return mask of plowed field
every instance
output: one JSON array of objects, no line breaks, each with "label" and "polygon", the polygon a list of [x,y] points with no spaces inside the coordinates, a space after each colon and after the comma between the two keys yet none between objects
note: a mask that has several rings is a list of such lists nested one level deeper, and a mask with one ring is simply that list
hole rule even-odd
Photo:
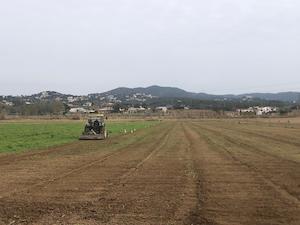
[{"label": "plowed field", "polygon": [[116,136],[104,141],[92,141],[76,142],[44,150],[17,154],[0,154],[0,224],[36,224],[58,224],[161,225],[175,224],[192,225],[200,224],[253,225],[300,225],[300,126],[284,125],[273,122],[257,122],[211,121],[168,121],[133,134]]}]

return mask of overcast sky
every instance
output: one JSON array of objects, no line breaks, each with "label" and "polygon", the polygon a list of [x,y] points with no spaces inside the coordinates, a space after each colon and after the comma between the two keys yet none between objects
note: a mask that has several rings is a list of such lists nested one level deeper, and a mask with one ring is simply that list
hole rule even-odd
[{"label": "overcast sky", "polygon": [[191,91],[219,94],[226,93],[240,93],[260,91],[275,92],[291,90],[300,92],[300,0],[126,0],[0,0],[0,95],[13,94],[30,94],[45,90],[53,90],[65,93],[82,94],[104,91],[121,86],[133,87],[150,85],[175,86]]}]

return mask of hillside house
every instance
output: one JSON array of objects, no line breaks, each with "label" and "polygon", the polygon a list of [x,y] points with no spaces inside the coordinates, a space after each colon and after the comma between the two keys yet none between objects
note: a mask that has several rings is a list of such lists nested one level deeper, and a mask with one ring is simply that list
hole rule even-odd
[{"label": "hillside house", "polygon": [[113,107],[109,106],[101,108],[100,108],[96,111],[98,111],[102,113],[109,113],[113,111],[114,110]]},{"label": "hillside house", "polygon": [[127,113],[131,114],[136,113],[141,113],[146,111],[146,108],[145,108],[141,106],[137,108],[133,107],[128,108]]},{"label": "hillside house", "polygon": [[87,102],[82,105],[85,107],[92,107],[93,103],[91,102]]},{"label": "hillside house", "polygon": [[88,113],[89,111],[83,108],[79,107],[77,108],[72,108],[68,111],[71,113]]},{"label": "hillside house", "polygon": [[259,116],[266,115],[274,113],[275,113],[279,110],[275,107],[271,107],[269,106],[261,107],[258,106],[254,107],[250,107],[246,109],[238,109],[237,112],[241,115],[255,115]]},{"label": "hillside house", "polygon": [[6,100],[4,100],[1,102],[5,105],[10,106],[14,106],[14,103]]},{"label": "hillside house", "polygon": [[156,111],[161,111],[159,112],[167,113],[168,109],[166,106],[159,106],[161,107],[156,107]]},{"label": "hillside house", "polygon": [[277,112],[277,108],[275,107],[256,107],[256,115],[261,116],[261,115],[265,115],[275,113]]}]

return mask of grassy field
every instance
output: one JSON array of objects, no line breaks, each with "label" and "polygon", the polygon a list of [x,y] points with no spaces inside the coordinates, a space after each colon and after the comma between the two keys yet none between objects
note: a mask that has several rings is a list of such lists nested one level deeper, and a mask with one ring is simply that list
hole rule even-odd
[{"label": "grassy field", "polygon": [[[81,133],[84,127],[84,121],[22,121],[20,122],[4,122],[0,123],[0,153],[7,152],[18,152],[20,151],[37,149],[49,147],[76,141]],[[117,121],[108,123],[107,127],[111,135],[116,135],[121,133],[121,131],[125,129],[129,131],[132,129],[136,129],[137,130],[146,128],[153,125],[157,123],[157,121]]]}]

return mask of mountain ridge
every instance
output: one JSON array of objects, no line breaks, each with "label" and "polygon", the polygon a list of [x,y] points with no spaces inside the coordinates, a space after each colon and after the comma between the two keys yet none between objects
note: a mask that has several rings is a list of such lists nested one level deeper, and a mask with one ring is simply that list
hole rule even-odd
[{"label": "mountain ridge", "polygon": [[300,101],[300,92],[291,91],[283,92],[272,93],[264,92],[266,93],[259,92],[240,94],[227,94],[221,95],[213,94],[209,94],[202,92],[191,92],[175,87],[166,87],[155,85],[147,87],[139,87],[135,88],[121,87],[105,92],[97,94],[123,95],[125,95],[137,93],[141,93],[150,94],[157,97],[164,98],[168,97],[177,98],[187,98],[198,99],[209,100],[229,98],[229,99],[250,98],[258,98],[266,100],[273,100],[289,102]]},{"label": "mountain ridge", "polygon": [[[235,99],[252,98],[256,98],[266,100],[270,100],[288,102],[300,102],[300,92],[291,91],[274,93],[263,93],[259,92],[240,94],[227,94],[221,95],[213,94],[209,94],[202,92],[192,92],[176,87],[161,86],[157,85],[151,85],[153,86],[132,88],[124,87],[119,87],[105,92],[93,93],[86,95],[79,95],[65,94],[55,91],[45,91],[35,94],[23,96],[23,97],[41,98],[57,98],[65,96],[67,97],[72,96],[89,96],[93,97],[106,96],[112,95],[121,99],[125,99],[126,97],[134,95],[139,93],[158,98],[181,98],[203,100],[214,100]],[[15,97],[22,97],[22,96],[12,96]],[[1,97],[4,98],[3,94]]]}]

